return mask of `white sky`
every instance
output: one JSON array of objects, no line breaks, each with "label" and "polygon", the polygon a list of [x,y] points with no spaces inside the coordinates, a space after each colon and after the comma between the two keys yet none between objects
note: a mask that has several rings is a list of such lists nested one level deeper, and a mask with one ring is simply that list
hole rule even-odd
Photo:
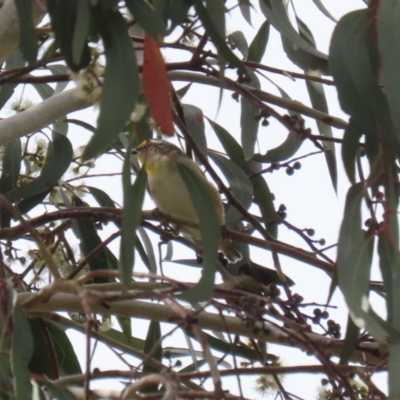
[{"label": "white sky", "polygon": [[[315,238],[325,238],[327,245],[336,243],[342,215],[344,200],[349,184],[342,168],[339,145],[336,149],[339,170],[338,197],[334,193],[323,155],[314,156],[301,161],[303,167],[292,176],[286,175],[284,169],[266,176],[268,184],[276,197],[276,207],[283,202],[287,207],[288,221],[298,227],[316,229]],[[228,92],[224,95],[222,104],[218,112],[218,89],[193,85],[183,101],[188,104],[192,104],[202,109],[205,115],[215,120],[237,138],[240,139],[240,108],[238,103],[233,100]],[[330,281],[323,273],[305,265],[282,256],[281,261],[285,273],[297,283],[295,290],[305,297],[305,301],[316,301],[322,304],[326,302]],[[299,17],[306,23],[313,33],[319,50],[327,53],[334,23],[322,15],[311,0],[295,0],[294,4]],[[288,60],[282,48],[279,34],[272,27],[266,53],[262,62],[267,65],[292,71],[303,72]],[[284,386],[288,391],[306,399],[314,398],[322,376],[306,376],[302,374],[285,377]],[[287,132],[281,125],[269,118],[270,125],[266,128],[261,127],[259,133],[259,144],[261,153],[280,144],[286,137]],[[238,29],[242,31],[250,43],[258,28],[265,19],[260,11],[252,12],[252,20],[254,29],[244,22],[237,9],[227,20],[227,34]],[[311,106],[303,79],[292,81],[286,77],[275,74],[265,74],[284,90],[294,99]],[[323,5],[338,19],[347,12],[366,7],[362,0],[325,0]],[[281,355],[284,365],[293,365],[315,363],[314,357],[308,357],[297,351],[289,351],[284,348],[271,345],[268,352]],[[196,280],[200,276],[197,269],[164,263],[164,272],[168,275],[187,280]],[[331,114],[346,119],[339,106],[335,89],[331,87],[325,88]],[[330,311],[331,317],[341,323],[344,333],[347,314],[343,310],[343,299],[337,292],[332,303],[338,305],[340,312]],[[273,266],[269,253],[253,248],[251,253],[253,260],[268,265]],[[280,227],[279,239],[295,245],[304,246],[297,236]],[[242,380],[245,396],[252,398],[259,397],[253,390],[255,377],[249,377]],[[221,149],[210,127],[206,127],[209,148]],[[136,320],[134,336],[144,336],[147,330],[144,322]],[[185,346],[184,338],[174,337],[165,341],[171,346]],[[261,78],[263,90],[279,95],[275,87]],[[104,368],[104,353],[99,351],[93,366]],[[109,355],[107,359],[107,368],[116,368],[119,362],[116,357]],[[296,156],[315,151],[315,147],[307,142]],[[192,257],[192,254],[184,249],[175,251],[175,258]],[[235,394],[236,379],[230,379],[229,384],[223,386]],[[109,162],[99,160],[96,164],[105,171],[109,170]],[[318,135],[315,122],[307,118],[307,125]],[[82,119],[92,118],[87,110],[77,113]],[[179,55],[166,53],[167,60],[175,61]],[[94,387],[109,387],[109,382],[95,383]],[[382,374],[379,379],[380,388],[385,388],[385,381]],[[108,179],[102,178],[99,187],[106,188]],[[341,137],[344,132],[334,129],[334,136]],[[110,183],[115,197],[114,180],[109,179]],[[118,244],[115,242],[113,249],[118,255]],[[87,139],[87,132],[81,139],[83,144]],[[150,199],[145,208],[153,208]],[[82,337],[71,332],[70,337]],[[335,259],[333,250],[329,255]],[[77,353],[82,355],[82,364],[84,351]],[[94,185],[94,180],[90,180],[89,184]],[[171,328],[165,327],[165,333]]]},{"label": "white sky", "polygon": [[[312,228],[316,230],[315,238],[325,238],[327,245],[336,243],[343,209],[344,199],[349,183],[343,171],[340,155],[340,147],[336,146],[339,171],[338,197],[334,193],[323,155],[314,156],[300,161],[303,167],[292,176],[288,176],[283,169],[266,176],[268,184],[276,197],[276,208],[283,202],[287,207],[288,221],[300,228]],[[215,120],[237,138],[240,139],[240,106],[226,92],[221,106],[217,114],[219,93],[217,89],[193,85],[183,101],[201,108],[206,116]],[[330,280],[326,278],[325,274],[305,265],[282,256],[281,261],[284,272],[294,280],[297,285],[294,290],[305,297],[305,301],[316,301],[322,304],[326,302]],[[313,33],[320,51],[327,53],[334,24],[319,11],[312,0],[293,0],[298,16],[306,23]],[[273,67],[302,72],[288,60],[282,49],[279,34],[271,27],[269,43],[262,63]],[[285,378],[284,385],[288,391],[306,399],[315,398],[317,387],[322,376],[291,375]],[[227,34],[240,28],[250,43],[258,28],[265,19],[260,10],[252,13],[253,28],[247,24],[236,9],[227,20]],[[270,118],[268,127],[260,127],[259,136],[260,152],[264,154],[266,150],[275,147],[285,139],[287,133],[285,129]],[[304,80],[291,81],[288,77],[266,73],[266,75],[285,90],[292,98],[310,106]],[[363,0],[323,0],[325,7],[338,19],[346,13],[352,10],[365,7]],[[281,347],[269,346],[269,352],[282,355],[284,365],[315,363],[315,359],[306,356],[297,351],[288,351]],[[104,350],[97,352],[92,366],[102,369],[127,368],[112,354]],[[199,270],[165,263],[163,268],[166,274],[185,280],[196,280],[199,276]],[[117,201],[122,197],[115,178],[87,179],[87,184],[101,188],[108,192],[112,192],[111,197]],[[338,105],[335,88],[325,87],[331,115],[347,119]],[[89,137],[88,132],[76,128],[70,129],[69,137],[73,142],[75,147],[86,143]],[[69,335],[76,345],[77,353],[84,369],[84,342],[82,335],[69,331]],[[272,266],[270,253],[252,248],[251,252],[253,260],[262,264]],[[305,246],[296,236],[282,227],[279,232],[279,239],[295,245]],[[244,395],[249,398],[256,398],[257,394],[253,390],[255,377],[251,377],[241,380],[245,391]],[[95,123],[95,113],[89,109],[74,113],[72,117]],[[145,337],[147,323],[135,319],[133,336]],[[209,148],[221,149],[211,129],[207,124],[206,129]],[[340,312],[331,312],[331,317],[341,323],[344,332],[347,315],[340,306]],[[96,163],[98,172],[110,172],[110,159],[99,159]],[[183,338],[175,336],[165,342],[172,346],[186,347]],[[275,87],[261,78],[262,88],[266,91],[279,95]],[[316,150],[314,146],[307,142],[296,156],[302,155]],[[177,248],[175,258],[193,257],[192,253]],[[223,387],[236,394],[236,379],[230,379],[228,384]],[[308,118],[305,123],[317,135],[316,123]],[[110,381],[98,382],[91,387],[110,388]],[[342,297],[337,293],[332,304],[343,305]],[[168,60],[176,60],[177,53],[165,53]],[[119,254],[118,242],[114,242],[110,249]],[[379,385],[384,390],[386,384],[381,374]],[[148,198],[146,205],[147,209],[155,207]],[[334,130],[334,136],[342,137],[342,131]],[[107,237],[110,233],[106,231],[103,237]],[[335,259],[333,250],[329,255]],[[113,171],[118,172],[118,164]],[[277,108],[282,114],[286,111]]]}]

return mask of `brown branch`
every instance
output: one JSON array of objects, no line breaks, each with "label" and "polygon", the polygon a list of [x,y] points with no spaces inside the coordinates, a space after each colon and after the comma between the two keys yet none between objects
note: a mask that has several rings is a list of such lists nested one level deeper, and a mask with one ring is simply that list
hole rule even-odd
[{"label": "brown branch", "polygon": [[303,74],[291,71],[289,71],[268,66],[254,62],[250,61],[241,61],[246,65],[254,69],[258,69],[274,73],[280,74],[286,76],[290,78],[297,78],[322,83],[327,85],[331,85],[335,86],[334,80],[330,80],[311,75]]}]

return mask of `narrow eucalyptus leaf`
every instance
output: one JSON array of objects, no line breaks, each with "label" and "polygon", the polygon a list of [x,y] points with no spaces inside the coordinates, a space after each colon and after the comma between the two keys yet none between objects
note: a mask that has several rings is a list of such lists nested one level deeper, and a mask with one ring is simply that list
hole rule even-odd
[{"label": "narrow eucalyptus leaf", "polygon": [[186,104],[182,104],[183,111],[187,129],[189,133],[192,137],[203,154],[206,155],[207,153],[207,141],[205,133],[204,119],[202,110],[194,105]]},{"label": "narrow eucalyptus leaf", "polygon": [[31,65],[35,64],[37,59],[38,49],[38,40],[35,29],[32,19],[32,4],[31,0],[15,0],[15,4],[17,9],[19,21],[20,38],[20,42],[19,46],[25,60]]},{"label": "narrow eucalyptus leaf", "polygon": [[269,37],[270,24],[266,19],[262,24],[253,40],[249,46],[247,60],[250,61],[260,63],[265,53]]},{"label": "narrow eucalyptus leaf", "polygon": [[166,33],[166,27],[163,19],[159,12],[152,6],[152,4],[144,0],[126,0],[125,3],[135,20],[144,30],[148,34],[153,37],[156,41],[160,41]]},{"label": "narrow eucalyptus leaf", "polygon": [[62,177],[70,165],[73,153],[71,144],[67,137],[57,133],[53,133],[53,141],[49,146],[44,166],[39,177],[36,178],[30,182],[15,189],[6,194],[10,202],[28,197],[32,197],[41,193],[47,191],[57,184],[59,179]]},{"label": "narrow eucalyptus leaf", "polygon": [[140,85],[138,71],[135,54],[128,32],[128,27],[123,17],[120,12],[109,9],[105,11],[102,8],[101,4],[97,4],[92,10],[92,15],[96,26],[101,35],[104,44],[106,63],[102,96],[100,106],[100,112],[97,123],[97,130],[84,151],[83,158],[87,160],[95,157],[104,152],[107,148],[117,137],[123,129],[133,110],[137,100]]},{"label": "narrow eucalyptus leaf", "polygon": [[281,0],[261,0],[259,2],[261,10],[267,19],[279,32],[287,37],[293,44],[302,49],[318,57],[322,60],[327,60],[328,56],[319,51],[300,36],[298,32],[294,28],[290,22],[284,5]]},{"label": "narrow eucalyptus leaf", "polygon": [[14,381],[15,398],[20,399],[31,399],[32,387],[30,380],[30,376],[28,368],[28,364],[33,354],[33,341],[32,334],[27,317],[18,305],[14,305],[13,314],[13,326],[11,352],[11,365]]},{"label": "narrow eucalyptus leaf", "polygon": [[[253,197],[253,187],[251,182],[243,170],[232,161],[214,152],[208,152],[210,157],[222,171],[228,182],[230,188],[236,200],[246,209],[248,209],[252,203]],[[225,221],[228,223],[241,218],[242,216],[238,210],[231,206],[225,216]]]},{"label": "narrow eucalyptus leaf", "polygon": [[344,342],[341,353],[340,358],[340,364],[347,365],[354,351],[356,350],[357,344],[358,335],[360,331],[360,328],[356,326],[350,316],[349,316],[347,321],[347,325]]},{"label": "narrow eucalyptus leaf", "polygon": [[214,288],[214,280],[217,261],[218,263],[218,242],[220,235],[220,230],[219,219],[210,196],[203,184],[192,170],[187,167],[183,164],[178,164],[178,170],[185,184],[199,218],[203,247],[204,270],[201,278],[195,287],[184,292],[181,297],[187,301],[194,303],[205,301],[211,298]]},{"label": "narrow eucalyptus leaf", "polygon": [[134,247],[136,240],[136,231],[140,224],[142,217],[142,207],[146,185],[146,178],[147,176],[145,168],[141,168],[132,186],[130,182],[131,178],[130,165],[130,151],[127,151],[127,155],[124,163],[123,178],[124,200],[124,207],[122,217],[121,231],[120,260],[119,266],[122,283],[127,287],[132,280],[132,272],[134,265]]}]

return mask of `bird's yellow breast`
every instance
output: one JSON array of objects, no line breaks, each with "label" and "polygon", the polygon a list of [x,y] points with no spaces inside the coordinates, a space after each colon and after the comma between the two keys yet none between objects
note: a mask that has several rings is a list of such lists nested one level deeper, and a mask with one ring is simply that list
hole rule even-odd
[{"label": "bird's yellow breast", "polygon": [[[156,155],[146,161],[145,166],[148,176],[149,188],[154,201],[161,212],[184,218],[194,222],[198,222],[198,217],[188,191],[174,160],[165,155]],[[224,221],[224,215],[222,203],[217,190],[205,177],[198,166],[193,161],[185,164],[193,170],[204,184],[206,189],[212,197],[221,225]],[[200,232],[197,228],[182,227],[182,231],[187,231],[190,235],[196,238],[200,238]]]}]

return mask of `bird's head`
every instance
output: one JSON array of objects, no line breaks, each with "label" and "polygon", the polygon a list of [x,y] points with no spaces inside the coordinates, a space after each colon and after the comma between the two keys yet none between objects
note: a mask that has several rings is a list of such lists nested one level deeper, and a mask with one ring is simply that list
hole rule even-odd
[{"label": "bird's head", "polygon": [[144,165],[146,166],[147,163],[154,161],[155,156],[156,157],[164,156],[168,157],[173,158],[177,156],[185,155],[178,147],[171,143],[167,141],[158,139],[149,139],[142,142],[139,146],[135,148],[132,152],[137,155],[138,160]]}]

